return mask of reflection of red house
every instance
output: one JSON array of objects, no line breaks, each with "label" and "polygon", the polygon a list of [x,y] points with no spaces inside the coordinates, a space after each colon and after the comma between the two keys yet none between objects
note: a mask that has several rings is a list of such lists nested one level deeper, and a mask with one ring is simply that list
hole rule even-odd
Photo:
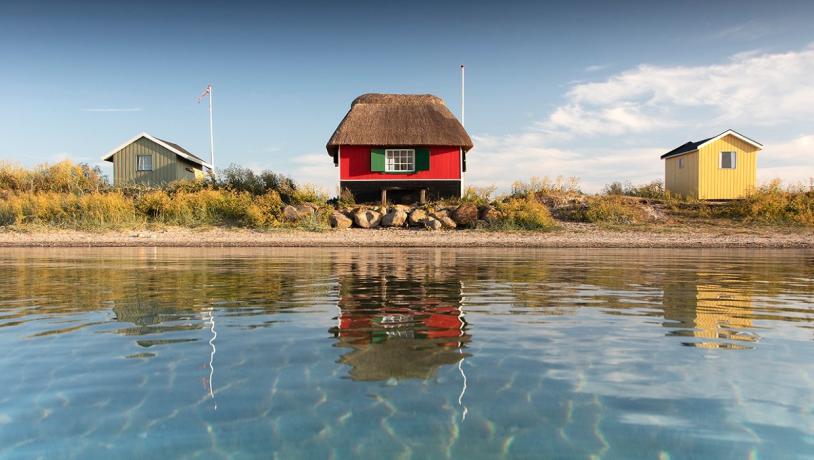
[{"label": "reflection of red house", "polygon": [[339,302],[340,313],[337,319],[338,325],[331,330],[338,340],[337,346],[354,349],[339,360],[351,367],[351,377],[357,380],[379,380],[393,378],[428,378],[442,365],[455,364],[467,355],[462,350],[469,339],[461,307],[460,284],[455,282],[431,284],[419,281],[378,278],[372,279],[352,276],[342,280],[342,292]]},{"label": "reflection of red house", "polygon": [[327,144],[328,153],[333,157],[335,166],[339,167],[339,186],[352,192],[358,201],[375,201],[384,196],[383,190],[391,191],[389,197],[396,200],[409,201],[423,195],[433,198],[460,196],[466,165],[466,154],[473,146],[470,138],[460,123],[448,109],[440,98],[430,95],[366,94],[357,98]]}]

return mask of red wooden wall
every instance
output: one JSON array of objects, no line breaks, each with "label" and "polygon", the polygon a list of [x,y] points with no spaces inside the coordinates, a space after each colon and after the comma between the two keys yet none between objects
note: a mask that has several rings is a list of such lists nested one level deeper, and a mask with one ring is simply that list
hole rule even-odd
[{"label": "red wooden wall", "polygon": [[370,165],[370,146],[342,146],[340,154],[340,174],[341,180],[367,179],[388,180],[410,180],[433,179],[445,179],[456,180],[460,179],[460,156],[458,147],[430,147],[430,168],[426,171],[418,171],[414,173],[393,173],[371,172]]}]

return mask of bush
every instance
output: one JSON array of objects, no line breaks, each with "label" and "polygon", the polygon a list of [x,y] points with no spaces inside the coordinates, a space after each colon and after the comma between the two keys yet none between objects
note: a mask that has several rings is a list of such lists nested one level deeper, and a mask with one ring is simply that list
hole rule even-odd
[{"label": "bush", "polygon": [[535,230],[545,230],[555,228],[556,224],[549,211],[545,206],[532,196],[528,196],[521,198],[516,197],[507,199],[499,203],[497,207],[503,216],[502,220],[498,222],[498,226],[508,229]]},{"label": "bush", "polygon": [[41,192],[75,193],[79,194],[104,191],[110,188],[99,167],[92,167],[86,164],[74,164],[69,161],[63,161],[52,165],[44,164],[31,169],[27,169],[9,164],[0,164],[0,190],[5,190],[17,192],[28,192],[32,193]]},{"label": "bush", "polygon": [[559,175],[556,179],[552,180],[547,177],[542,178],[532,177],[528,183],[517,181],[512,184],[512,188],[511,195],[515,197],[523,197],[531,195],[570,195],[581,194],[579,187],[579,179],[575,177],[564,178]]},{"label": "bush", "polygon": [[247,192],[257,196],[263,195],[270,191],[276,191],[285,203],[292,203],[293,197],[298,190],[293,180],[289,177],[268,171],[264,171],[258,174],[254,173],[250,168],[243,168],[233,164],[221,172],[215,182],[215,187],[241,192]]},{"label": "bush", "polygon": [[139,217],[132,200],[119,193],[99,193],[95,192],[82,195],[70,193],[44,192],[31,193],[25,192],[8,194],[0,203],[0,225],[49,225],[59,227],[89,229],[111,228],[141,224],[144,220]]},{"label": "bush", "polygon": [[496,190],[495,186],[480,187],[472,186],[468,186],[465,191],[463,197],[461,198],[461,202],[466,203],[471,203],[477,206],[488,206],[492,201],[492,196]]},{"label": "bush", "polygon": [[628,224],[635,224],[644,222],[649,219],[649,215],[635,200],[627,199],[621,196],[615,195],[598,195],[587,198],[586,205],[582,210],[582,220],[593,223]]},{"label": "bush", "polygon": [[749,194],[743,199],[732,202],[730,208],[731,217],[743,219],[747,221],[775,224],[783,224],[814,225],[814,191],[806,191],[804,185],[794,186],[783,189],[780,180],[776,179],[767,185],[761,187]]},{"label": "bush", "polygon": [[665,199],[665,191],[663,182],[659,179],[646,184],[638,186],[634,186],[629,182],[622,183],[618,181],[610,183],[603,188],[602,194],[611,196],[615,195],[618,196],[622,195],[653,199]]},{"label": "bush", "polygon": [[309,184],[298,188],[291,194],[289,203],[294,204],[312,203],[319,205],[325,205],[328,200],[328,195],[323,191],[312,185]]},{"label": "bush", "polygon": [[338,208],[343,209],[352,208],[356,206],[355,198],[352,192],[348,188],[343,188],[340,192],[339,196],[337,200],[337,204]]}]

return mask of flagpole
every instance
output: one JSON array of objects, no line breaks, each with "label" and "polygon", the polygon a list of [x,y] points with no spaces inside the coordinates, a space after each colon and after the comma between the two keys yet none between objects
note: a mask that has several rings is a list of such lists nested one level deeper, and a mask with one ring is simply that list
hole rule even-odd
[{"label": "flagpole", "polygon": [[212,169],[213,176],[215,172],[214,143],[213,130],[213,91],[211,83],[209,86],[209,116],[210,138],[210,162]]}]

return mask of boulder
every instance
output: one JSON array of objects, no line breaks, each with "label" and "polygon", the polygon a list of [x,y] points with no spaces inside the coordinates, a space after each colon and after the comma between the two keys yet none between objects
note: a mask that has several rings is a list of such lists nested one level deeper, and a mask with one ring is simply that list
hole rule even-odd
[{"label": "boulder", "polygon": [[443,218],[444,217],[449,217],[449,211],[446,209],[440,209],[434,211],[430,213],[430,216],[435,218],[439,220]]},{"label": "boulder", "polygon": [[456,222],[450,217],[446,216],[439,218],[438,220],[442,223],[443,227],[449,229],[455,229],[457,226]]},{"label": "boulder", "polygon": [[332,228],[341,229],[345,229],[349,228],[353,224],[352,220],[342,213],[334,210],[330,218],[330,224]]},{"label": "boulder", "polygon": [[283,216],[285,220],[292,222],[299,220],[299,214],[294,206],[286,205],[283,209]]},{"label": "boulder", "polygon": [[379,226],[381,221],[381,215],[379,212],[372,210],[357,210],[353,215],[353,220],[356,225],[361,228],[375,228]]},{"label": "boulder", "polygon": [[408,218],[408,214],[403,210],[397,208],[393,208],[384,215],[381,219],[381,226],[386,227],[400,227],[404,225]]},{"label": "boulder", "polygon": [[479,215],[477,206],[471,203],[463,203],[454,210],[451,216],[457,225],[461,227],[474,228],[476,225]]},{"label": "boulder", "polygon": [[423,226],[428,217],[427,213],[424,209],[416,208],[410,212],[408,218],[408,222],[410,226]]},{"label": "boulder", "polygon": [[305,218],[313,216],[317,207],[311,203],[300,204],[295,206],[295,208],[299,218]]},{"label": "boulder", "polygon": [[500,211],[491,206],[486,206],[480,210],[479,215],[479,219],[488,223],[493,223],[499,220],[502,216]]},{"label": "boulder", "polygon": [[432,217],[428,217],[424,219],[423,223],[426,228],[432,230],[440,230],[443,228],[443,224],[439,220]]}]

